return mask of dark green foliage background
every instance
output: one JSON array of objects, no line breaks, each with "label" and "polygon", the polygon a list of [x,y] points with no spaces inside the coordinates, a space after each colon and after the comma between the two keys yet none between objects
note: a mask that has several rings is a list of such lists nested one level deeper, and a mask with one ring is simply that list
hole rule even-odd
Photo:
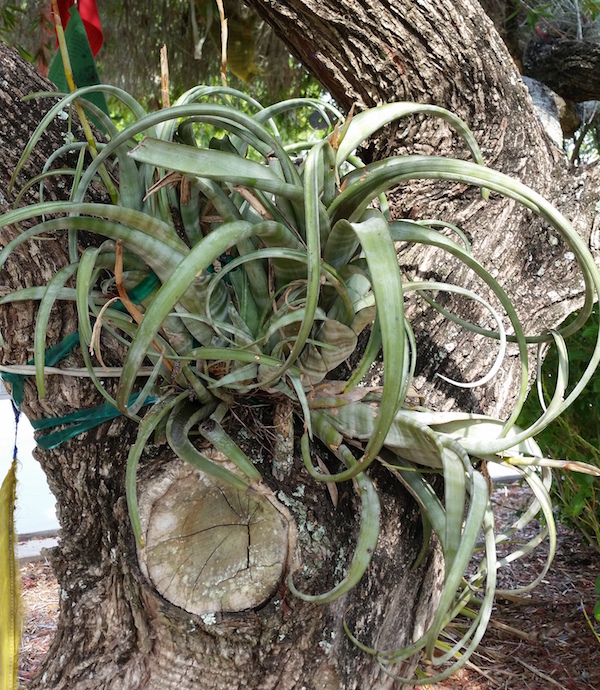
[{"label": "dark green foliage background", "polygon": [[[596,372],[589,385],[565,412],[536,437],[543,452],[550,457],[588,463],[600,468],[600,416],[598,411],[600,395],[600,374]],[[600,551],[600,485],[597,478],[585,474],[557,469],[553,471],[554,479],[551,495],[560,517],[565,523],[579,530],[593,547]],[[590,359],[598,334],[599,307],[596,303],[592,315],[585,327],[568,340],[570,380],[578,380]],[[558,362],[555,350],[550,350],[542,368],[542,383],[545,400],[549,401],[554,386]],[[520,425],[526,426],[538,418],[541,409],[536,389],[531,390],[519,420]],[[596,618],[600,621],[600,600],[594,610]],[[596,583],[597,594],[600,594],[600,576]],[[566,324],[576,317],[576,312],[567,319]]]}]

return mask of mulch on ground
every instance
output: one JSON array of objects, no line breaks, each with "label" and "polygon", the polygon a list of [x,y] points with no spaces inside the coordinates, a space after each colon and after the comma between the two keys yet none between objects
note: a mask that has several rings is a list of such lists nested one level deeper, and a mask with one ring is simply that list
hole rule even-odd
[{"label": "mulch on ground", "polygon": [[[564,690],[600,690],[600,643],[595,634],[600,635],[600,623],[593,620],[592,611],[595,603],[594,582],[600,574],[600,554],[585,544],[579,534],[559,524],[557,552],[551,569],[540,585],[532,593],[509,600],[497,599],[492,622],[470,664],[449,679],[434,686],[438,690],[550,690],[557,688]],[[49,648],[56,626],[59,593],[58,586],[49,565],[43,561],[22,566],[25,623],[19,669],[20,688],[26,688]],[[534,553],[501,570],[498,586],[507,589],[522,586],[533,580],[543,567],[548,547],[543,543]],[[497,524],[502,525],[512,521],[531,497],[528,489],[514,485],[496,490],[493,495]],[[535,521],[519,534],[525,542],[539,531],[539,524]],[[587,614],[594,631],[586,619],[584,609]]]},{"label": "mulch on ground", "polygon": [[[594,620],[593,610],[596,600],[593,583],[600,574],[600,554],[584,542],[579,532],[557,523],[557,551],[550,570],[542,581],[533,591],[510,600],[497,598],[490,625],[469,665],[445,681],[436,685],[437,690],[550,690],[557,688],[564,690],[600,690],[600,640],[600,623]],[[543,570],[549,546],[544,542],[531,554],[501,569],[498,575],[498,588],[513,589],[529,584]],[[532,497],[529,489],[515,485],[495,490],[493,497],[497,527],[511,523]],[[540,532],[540,523],[535,519],[518,534],[519,542],[526,542]]]},{"label": "mulch on ground", "polygon": [[23,606],[24,626],[20,652],[18,677],[21,688],[25,688],[36,671],[49,648],[55,631],[58,613],[59,589],[55,576],[49,564],[44,560],[28,563],[21,567],[23,586]]}]

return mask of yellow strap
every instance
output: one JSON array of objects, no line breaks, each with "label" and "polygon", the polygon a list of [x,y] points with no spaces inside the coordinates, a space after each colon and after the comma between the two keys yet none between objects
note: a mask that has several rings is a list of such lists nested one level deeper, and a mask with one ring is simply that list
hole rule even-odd
[{"label": "yellow strap", "polygon": [[16,537],[14,523],[14,511],[16,496],[16,462],[14,459],[12,465],[0,488],[0,690],[17,690],[18,654],[21,634],[20,619],[20,596],[21,590],[20,575],[16,553]]}]

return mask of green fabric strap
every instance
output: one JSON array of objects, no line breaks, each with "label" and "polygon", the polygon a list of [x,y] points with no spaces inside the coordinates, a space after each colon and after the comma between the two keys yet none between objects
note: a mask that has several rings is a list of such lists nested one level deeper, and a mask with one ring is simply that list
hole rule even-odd
[{"label": "green fabric strap", "polygon": [[[81,410],[59,418],[42,418],[31,422],[33,428],[37,431],[60,425],[68,425],[67,428],[56,431],[36,439],[38,447],[46,450],[58,447],[62,443],[96,427],[121,415],[120,410],[106,402],[98,406]],[[143,405],[153,404],[159,398],[147,397]],[[138,394],[133,394],[128,400],[128,408],[136,401]]]},{"label": "green fabric strap", "polygon": [[[58,363],[79,344],[79,331],[75,332],[67,336],[61,341],[45,351],[45,361],[47,366],[54,366]],[[152,272],[130,291],[129,297],[135,304],[139,304],[145,300],[152,292],[158,284],[158,277]],[[11,396],[16,407],[20,409],[22,403],[24,392],[24,383],[27,377],[26,375],[1,372],[0,377],[4,381],[11,384]],[[125,311],[125,307],[120,302],[115,304],[113,308],[121,311]],[[34,359],[27,361],[27,365],[34,365]]]},{"label": "green fabric strap", "polygon": [[[34,429],[38,431],[67,424],[68,428],[48,434],[38,439],[37,444],[40,448],[51,449],[70,439],[120,415],[120,410],[106,402],[101,405],[90,409],[80,410],[60,418],[42,418],[31,422]],[[79,344],[79,332],[76,331],[45,351],[45,361],[48,366],[55,366]],[[134,303],[139,304],[149,296],[158,284],[158,279],[155,273],[151,273],[129,292],[129,296]],[[11,385],[11,395],[15,406],[18,410],[23,402],[25,375],[3,372],[0,378]],[[113,308],[125,312],[125,307],[120,303],[116,303]],[[144,406],[156,401],[149,396],[144,402]],[[130,399],[128,406],[136,400],[138,394],[133,394]],[[30,360],[28,364],[33,365],[35,360]]]}]

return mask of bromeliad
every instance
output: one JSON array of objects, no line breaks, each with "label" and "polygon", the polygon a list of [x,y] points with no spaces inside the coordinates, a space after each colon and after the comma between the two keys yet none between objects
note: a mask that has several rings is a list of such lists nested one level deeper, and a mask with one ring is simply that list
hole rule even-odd
[{"label": "bromeliad", "polygon": [[[360,648],[376,656],[384,668],[423,650],[436,665],[458,659],[429,683],[447,676],[467,660],[481,639],[490,617],[499,565],[494,547],[542,509],[551,546],[545,573],[554,552],[555,531],[548,491],[551,471],[532,437],[571,403],[589,379],[600,358],[598,343],[584,375],[568,395],[565,337],[585,324],[600,290],[600,276],[589,253],[566,219],[535,192],[502,174],[485,167],[476,141],[462,121],[443,109],[409,103],[388,104],[353,116],[346,123],[333,105],[299,98],[267,107],[228,87],[196,87],[182,96],[172,107],[148,114],[131,97],[112,86],[94,88],[123,102],[135,120],[121,132],[89,102],[79,101],[102,125],[109,137],[92,162],[84,166],[85,147],[74,141],[60,149],[80,155],[69,202],[43,202],[5,214],[1,225],[31,224],[0,252],[0,267],[15,248],[43,234],[68,235],[71,262],[44,287],[30,288],[3,297],[0,301],[40,300],[33,364],[7,372],[15,390],[22,375],[35,375],[40,398],[45,396],[45,374],[58,375],[60,356],[46,350],[46,325],[55,300],[75,300],[80,327],[71,340],[79,345],[85,368],[105,400],[101,414],[80,412],[38,425],[72,424],[40,439],[49,448],[119,413],[139,422],[139,436],[129,455],[126,490],[133,532],[143,549],[136,485],[138,461],[157,428],[177,455],[216,480],[243,492],[261,494],[262,474],[229,432],[238,407],[255,399],[265,406],[285,398],[295,414],[297,435],[306,470],[317,482],[335,483],[354,479],[361,501],[361,524],[354,556],[344,578],[327,593],[306,594],[289,579],[291,593],[314,603],[329,603],[355,587],[368,567],[379,536],[380,505],[368,468],[377,461],[409,489],[442,544],[446,578],[439,606],[429,631],[402,650],[371,649],[348,632]],[[586,286],[586,301],[578,319],[561,333],[525,334],[508,295],[460,239],[461,231],[445,222],[390,220],[384,193],[401,181],[433,178],[465,183],[509,197],[541,217],[560,234],[580,266]],[[406,405],[416,365],[416,342],[403,310],[406,292],[422,293],[447,318],[498,343],[498,358],[488,375],[470,385],[484,385],[500,368],[508,341],[516,344],[521,360],[521,386],[513,414],[505,422],[466,413],[438,413]],[[440,117],[457,131],[469,149],[474,162],[427,156],[394,157],[364,166],[354,153],[364,140],[390,122],[416,113]],[[431,245],[462,261],[490,290],[503,313],[472,290],[439,282],[408,281],[397,262],[395,241]],[[487,482],[476,466],[480,460],[512,464],[534,491],[535,503],[509,532],[495,534]],[[529,387],[528,344],[555,342],[560,361],[555,394],[541,417],[525,430],[514,426]],[[275,120],[294,108],[312,108],[333,125],[324,139],[285,143]],[[492,330],[457,318],[429,295],[455,292],[484,306],[495,326]],[[434,653],[442,630],[472,600],[480,604],[469,631],[441,656]],[[102,335],[115,337],[125,352],[114,396],[103,385]],[[116,205],[86,202],[86,191],[108,164],[119,170]],[[89,91],[85,88],[59,100],[39,126],[24,154],[19,169],[53,117]],[[330,475],[314,464],[312,451],[318,443],[338,461],[338,470]],[[205,439],[229,459],[229,465],[217,464],[193,443],[193,435]],[[77,239],[80,231],[98,234],[103,243],[80,251]],[[485,558],[467,582],[463,577],[473,554],[481,545]],[[376,361],[381,363],[382,386],[371,386],[365,376]],[[443,500],[431,488],[430,473],[444,476]],[[521,549],[524,554],[534,548],[537,538]],[[457,241],[444,232],[447,228],[457,231]],[[77,287],[65,287],[72,277]]]}]

